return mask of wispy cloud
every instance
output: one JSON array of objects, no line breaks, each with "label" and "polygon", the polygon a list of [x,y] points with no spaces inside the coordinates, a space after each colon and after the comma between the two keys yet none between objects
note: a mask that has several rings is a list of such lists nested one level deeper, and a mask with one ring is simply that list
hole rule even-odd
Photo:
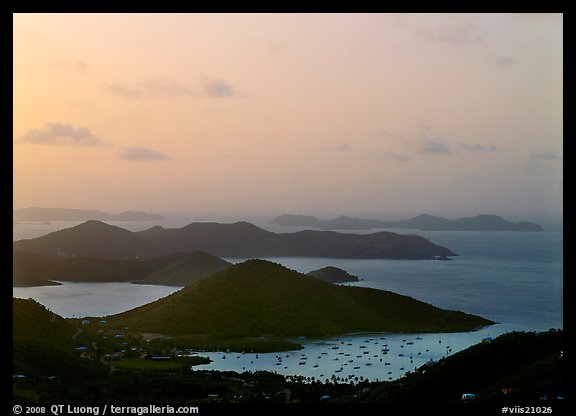
[{"label": "wispy cloud", "polygon": [[215,80],[204,80],[203,90],[206,95],[210,97],[218,98],[222,98],[231,97],[237,94],[233,86],[229,83],[225,81],[221,80]]},{"label": "wispy cloud", "polygon": [[548,149],[545,149],[539,152],[533,152],[531,155],[532,158],[539,159],[560,159],[560,156],[556,153]]},{"label": "wispy cloud", "polygon": [[121,83],[105,84],[104,88],[108,91],[116,95],[126,98],[132,99],[151,98],[174,97],[192,97],[198,94],[194,89],[188,86],[166,78],[161,78],[157,77],[133,84]]},{"label": "wispy cloud", "polygon": [[460,143],[460,147],[465,150],[473,152],[493,152],[497,150],[496,146],[490,145],[484,145],[477,143]]},{"label": "wispy cloud", "polygon": [[489,59],[492,63],[498,67],[505,68],[517,65],[519,63],[518,59],[513,56],[509,55],[489,55]]},{"label": "wispy cloud", "polygon": [[422,145],[422,153],[429,154],[450,154],[451,152],[450,147],[446,144],[445,140],[440,137],[433,137],[431,138],[424,138]]},{"label": "wispy cloud", "polygon": [[143,147],[130,147],[121,149],[117,154],[118,158],[123,160],[134,161],[154,161],[169,160],[173,158],[165,154],[155,150]]},{"label": "wispy cloud", "polygon": [[122,83],[115,83],[113,84],[105,84],[104,89],[113,94],[122,97],[132,99],[139,99],[143,97],[143,91],[141,87]]},{"label": "wispy cloud", "polygon": [[54,145],[92,146],[101,146],[107,144],[89,130],[91,129],[83,127],[75,127],[69,124],[53,123],[46,123],[44,129],[34,129],[30,130],[23,135],[16,138],[16,142],[23,143]]},{"label": "wispy cloud", "polygon": [[200,87],[184,84],[168,78],[162,77],[154,77],[141,82],[133,83],[125,83],[121,82],[113,83],[108,83],[103,86],[105,90],[117,96],[130,99],[159,98],[193,98],[203,96],[218,98],[222,98],[231,97],[237,95],[235,88],[229,83],[223,80],[205,79]]},{"label": "wispy cloud", "polygon": [[333,146],[321,146],[316,148],[317,151],[324,152],[343,152],[352,150],[352,147],[347,143],[344,142]]},{"label": "wispy cloud", "polygon": [[88,65],[85,61],[78,59],[73,59],[65,58],[61,57],[51,62],[52,66],[74,72],[83,73],[88,72]]},{"label": "wispy cloud", "polygon": [[385,129],[380,132],[382,138],[389,139],[404,139],[404,136],[396,132],[393,132],[387,129]]},{"label": "wispy cloud", "polygon": [[432,127],[429,125],[425,124],[425,123],[420,121],[418,124],[418,126],[419,128],[428,132],[432,131]]},{"label": "wispy cloud", "polygon": [[487,43],[485,38],[474,23],[468,20],[459,21],[455,20],[449,23],[444,22],[434,26],[430,26],[420,29],[420,34],[430,41],[438,42],[461,46],[462,45],[477,44],[486,47]]},{"label": "wispy cloud", "polygon": [[369,153],[369,159],[376,161],[395,161],[400,162],[405,161],[410,159],[410,156],[392,151],[377,151]]}]

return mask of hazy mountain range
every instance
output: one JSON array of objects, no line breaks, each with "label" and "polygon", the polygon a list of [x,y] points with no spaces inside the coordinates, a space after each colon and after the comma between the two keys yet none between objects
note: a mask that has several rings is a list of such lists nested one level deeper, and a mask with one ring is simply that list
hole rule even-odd
[{"label": "hazy mountain range", "polygon": [[301,226],[317,228],[328,230],[355,230],[378,228],[398,228],[437,231],[451,230],[458,231],[544,231],[540,225],[529,222],[521,222],[513,223],[498,216],[485,214],[451,220],[441,217],[425,214],[409,219],[397,221],[384,221],[369,219],[365,219],[342,216],[332,220],[322,220],[313,216],[284,214],[273,219],[268,223],[283,226]]},{"label": "hazy mountain range", "polygon": [[60,230],[37,238],[14,241],[13,250],[29,252],[65,258],[81,256],[98,257],[113,259],[124,259],[147,258],[169,254],[185,252],[203,251],[219,257],[238,258],[270,257],[279,256],[308,256],[313,257],[373,259],[435,259],[440,257],[458,255],[447,248],[437,245],[422,237],[414,235],[403,235],[385,231],[369,234],[349,234],[330,231],[316,231],[310,230],[293,233],[273,233],[246,222],[239,222],[231,224],[209,223],[193,223],[180,228],[168,229],[157,226],[144,231],[134,232],[98,221],[91,220],[70,228]]},{"label": "hazy mountain range", "polygon": [[113,214],[95,210],[54,208],[30,207],[26,208],[13,210],[13,222],[25,222],[29,221],[33,222],[48,221],[85,221],[89,220],[126,221],[158,221],[166,219],[162,215],[133,211],[127,211],[117,214]]}]

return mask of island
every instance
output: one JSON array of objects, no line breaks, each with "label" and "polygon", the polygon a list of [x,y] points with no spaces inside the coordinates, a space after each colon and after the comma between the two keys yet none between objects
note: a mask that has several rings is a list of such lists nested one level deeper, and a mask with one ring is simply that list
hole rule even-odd
[{"label": "island", "polygon": [[195,222],[180,228],[168,229],[157,225],[147,230],[135,232],[99,221],[90,220],[75,226],[57,231],[37,238],[20,240],[13,242],[13,250],[42,254],[47,256],[64,258],[81,257],[98,257],[112,259],[138,259],[155,257],[169,254],[202,251],[221,258],[236,258],[240,259],[274,257],[311,257],[373,259],[406,259],[433,260],[441,256],[458,256],[453,251],[414,234],[401,234],[385,231],[367,234],[356,234],[325,231],[307,230],[293,233],[273,233],[247,222],[239,222],[228,224],[209,222]]},{"label": "island", "polygon": [[85,221],[90,220],[113,221],[161,221],[165,219],[162,215],[133,211],[125,211],[121,213],[115,214],[94,210],[56,208],[31,207],[13,210],[13,223],[37,222],[58,221]]},{"label": "island", "polygon": [[284,226],[310,227],[331,230],[363,230],[377,228],[391,228],[414,229],[432,231],[543,231],[542,226],[531,222],[510,222],[498,216],[482,214],[472,217],[468,217],[451,220],[441,217],[425,214],[409,219],[397,221],[384,221],[369,219],[365,219],[342,216],[332,220],[322,220],[312,216],[284,214],[271,220],[269,224]]},{"label": "island", "polygon": [[327,266],[307,273],[305,274],[330,283],[335,283],[354,282],[359,281],[359,278],[350,274],[344,270],[333,266]]}]

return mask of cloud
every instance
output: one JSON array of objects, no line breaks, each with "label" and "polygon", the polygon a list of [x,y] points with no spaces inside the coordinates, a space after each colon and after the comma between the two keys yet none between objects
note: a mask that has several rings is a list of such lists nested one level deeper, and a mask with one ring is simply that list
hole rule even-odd
[{"label": "cloud", "polygon": [[130,147],[128,148],[124,148],[119,152],[117,154],[118,158],[123,160],[136,161],[151,161],[168,160],[172,159],[171,157],[155,150],[143,147]]},{"label": "cloud", "polygon": [[315,149],[318,151],[325,152],[339,152],[348,151],[352,150],[352,147],[348,144],[344,142],[334,146],[321,146]]},{"label": "cloud", "polygon": [[470,144],[468,143],[460,143],[460,147],[466,150],[473,152],[492,152],[497,150],[496,146],[490,145],[484,145],[477,143]]},{"label": "cloud", "polygon": [[51,62],[52,66],[64,69],[71,71],[80,73],[84,73],[88,72],[88,64],[80,59],[70,59],[61,57],[61,58],[55,60]]},{"label": "cloud", "polygon": [[532,158],[539,159],[560,159],[560,156],[554,152],[548,149],[546,149],[539,152],[533,152],[531,155]]},{"label": "cloud", "polygon": [[138,99],[143,98],[144,92],[140,87],[135,86],[131,86],[127,84],[115,83],[117,84],[105,84],[104,88],[108,91],[115,95],[131,99]]},{"label": "cloud", "polygon": [[404,136],[386,129],[385,129],[380,132],[380,133],[383,138],[388,139],[403,139],[404,137]]},{"label": "cloud", "polygon": [[380,161],[405,161],[410,159],[411,158],[407,155],[401,154],[391,151],[385,151],[381,152],[374,152],[370,153],[369,157],[371,160]]},{"label": "cloud", "polygon": [[427,138],[423,140],[422,153],[431,154],[450,154],[451,152],[449,147],[442,138],[438,137],[431,138]]},{"label": "cloud", "polygon": [[454,45],[478,44],[486,48],[487,43],[485,38],[478,30],[476,25],[470,21],[461,21],[461,22],[454,20],[453,22],[447,23],[442,23],[435,27],[428,27],[421,30],[420,33],[426,38],[432,41],[437,42],[446,43]]},{"label": "cloud", "polygon": [[45,129],[34,129],[15,139],[17,142],[24,143],[55,145],[93,146],[98,146],[107,145],[101,139],[93,134],[88,128],[82,127],[75,127],[69,124],[53,123],[45,123]]},{"label": "cloud", "polygon": [[489,55],[489,60],[497,66],[503,68],[510,67],[518,64],[519,62],[515,57],[508,55]]},{"label": "cloud", "polygon": [[205,80],[203,88],[204,93],[208,96],[216,98],[220,98],[231,97],[237,94],[236,93],[232,85],[225,81],[219,80]]},{"label": "cloud", "polygon": [[418,125],[419,128],[428,132],[430,132],[432,129],[432,127],[428,125],[423,122],[419,122]]},{"label": "cloud", "polygon": [[167,78],[156,77],[134,84],[119,83],[111,84],[105,84],[104,88],[113,94],[132,99],[151,98],[180,97],[194,97],[199,93],[191,87],[174,81]]},{"label": "cloud", "polygon": [[144,81],[135,83],[108,83],[104,85],[104,89],[113,94],[124,98],[133,99],[156,98],[193,98],[201,96],[206,96],[216,98],[222,98],[231,97],[237,95],[234,87],[226,81],[209,79],[204,80],[202,87],[196,87],[189,85],[183,84],[165,77],[158,77],[148,79]]}]

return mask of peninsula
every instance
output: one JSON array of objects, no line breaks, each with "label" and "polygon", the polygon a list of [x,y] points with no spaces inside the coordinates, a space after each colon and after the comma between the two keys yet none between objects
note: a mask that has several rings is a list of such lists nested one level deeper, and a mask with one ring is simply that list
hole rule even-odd
[{"label": "peninsula", "polygon": [[278,264],[262,260],[247,260],[194,283],[169,296],[126,312],[108,317],[109,326],[121,328],[129,327],[131,331],[162,334],[170,336],[187,336],[198,335],[222,338],[273,336],[289,337],[306,336],[325,336],[355,332],[446,332],[469,331],[495,323],[487,319],[458,311],[444,310],[412,298],[387,291],[369,288],[334,285],[292,270]]},{"label": "peninsula", "polygon": [[202,251],[218,257],[235,258],[287,257],[292,256],[367,259],[435,259],[441,256],[457,256],[450,249],[433,243],[425,238],[415,235],[406,235],[385,231],[368,234],[356,234],[309,230],[293,233],[273,233],[246,222],[238,222],[231,224],[211,223],[193,223],[180,228],[168,229],[157,226],[144,231],[134,232],[102,222],[92,220],[33,239],[13,241],[13,249],[54,257],[69,258],[83,256],[117,259],[130,259],[147,258],[176,253]]}]

